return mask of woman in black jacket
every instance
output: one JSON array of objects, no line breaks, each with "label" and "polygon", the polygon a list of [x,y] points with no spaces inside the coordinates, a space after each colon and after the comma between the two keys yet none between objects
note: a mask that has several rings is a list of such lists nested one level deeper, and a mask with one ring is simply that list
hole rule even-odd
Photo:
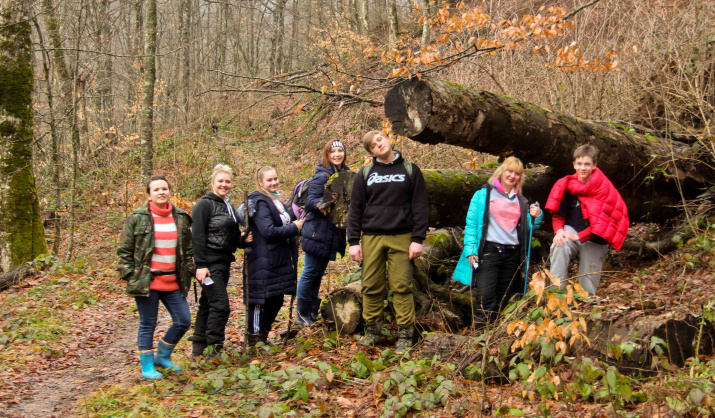
[{"label": "woman in black jacket", "polygon": [[197,267],[196,277],[202,284],[202,290],[194,328],[194,334],[188,339],[193,342],[192,357],[200,356],[208,346],[212,348],[208,356],[215,357],[222,351],[225,338],[225,329],[230,313],[230,308],[227,290],[231,262],[235,261],[234,253],[237,247],[245,247],[245,242],[251,242],[250,235],[242,242],[236,215],[228,197],[233,184],[233,173],[230,167],[219,164],[214,167],[211,179],[212,192],[206,194],[195,206],[192,213],[193,219],[193,236],[194,258]]},{"label": "woman in black jacket", "polygon": [[335,260],[337,252],[344,256],[346,245],[346,231],[336,226],[315,206],[322,200],[325,189],[325,185],[330,176],[343,170],[350,170],[346,163],[346,151],[342,142],[338,140],[331,140],[324,146],[320,162],[316,167],[315,175],[310,182],[305,208],[308,213],[301,237],[301,242],[305,257],[304,267],[298,283],[297,296],[297,308],[298,314],[295,322],[302,325],[311,325],[317,318],[320,305],[319,291],[322,278],[329,262]]},{"label": "woman in black jacket", "polygon": [[283,304],[285,294],[294,294],[297,271],[298,248],[296,239],[304,223],[303,219],[297,220],[289,209],[280,199],[278,188],[280,183],[275,169],[271,167],[262,167],[257,170],[255,179],[257,190],[249,196],[248,211],[250,218],[250,230],[253,236],[252,250],[249,256],[248,281],[247,301],[243,301],[248,305],[247,334],[249,345],[254,345],[260,341],[265,343],[273,323]]}]

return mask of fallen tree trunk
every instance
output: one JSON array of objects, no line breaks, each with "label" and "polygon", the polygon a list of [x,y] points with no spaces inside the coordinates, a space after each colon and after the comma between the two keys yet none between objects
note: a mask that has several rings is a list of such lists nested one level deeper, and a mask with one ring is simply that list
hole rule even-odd
[{"label": "fallen tree trunk", "polygon": [[[492,172],[472,171],[463,169],[445,170],[422,170],[425,180],[428,195],[429,213],[428,226],[437,228],[448,227],[464,227],[468,208],[474,193],[487,182]],[[332,176],[326,185],[323,201],[317,205],[328,217],[332,223],[341,228],[347,228],[347,218],[353,181],[356,173],[351,171],[343,171]],[[555,179],[551,174],[537,171],[527,171],[524,187],[526,197],[530,199],[534,196],[541,195],[547,195]]]},{"label": "fallen tree trunk", "polygon": [[[395,132],[420,142],[433,144],[445,143],[495,155],[515,155],[527,163],[537,163],[552,167],[554,178],[573,173],[571,154],[576,146],[585,143],[596,145],[601,152],[598,165],[620,191],[628,206],[631,219],[636,220],[646,216],[653,220],[660,221],[672,215],[681,198],[675,176],[679,181],[684,198],[693,198],[715,178],[712,164],[701,163],[709,159],[704,152],[691,145],[660,138],[632,133],[558,113],[502,95],[476,90],[438,79],[414,78],[401,83],[387,92],[385,100],[385,113]],[[540,201],[548,195],[537,194]]]},{"label": "fallen tree trunk", "polygon": [[0,292],[7,289],[25,279],[34,275],[45,267],[43,263],[38,262],[34,264],[26,264],[8,272],[0,274]]},{"label": "fallen tree trunk", "polygon": [[18,283],[22,280],[28,277],[33,275],[43,268],[42,266],[31,264],[26,264],[18,268],[5,273],[0,274],[0,291],[5,290]]},{"label": "fallen tree trunk", "polygon": [[618,366],[627,367],[646,368],[657,367],[659,364],[653,364],[653,358],[663,356],[669,363],[682,367],[687,359],[692,357],[696,354],[711,355],[715,346],[715,324],[708,322],[701,323],[702,319],[687,312],[677,312],[657,313],[657,310],[639,309],[630,309],[623,312],[609,314],[607,318],[588,320],[588,335],[591,345],[582,344],[573,351],[576,355],[594,354],[601,358],[617,362]]}]

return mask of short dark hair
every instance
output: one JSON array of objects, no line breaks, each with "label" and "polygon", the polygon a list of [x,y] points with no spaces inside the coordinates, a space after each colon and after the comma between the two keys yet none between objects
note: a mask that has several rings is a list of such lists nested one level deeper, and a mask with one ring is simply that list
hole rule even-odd
[{"label": "short dark hair", "polygon": [[593,145],[589,144],[585,144],[580,146],[576,148],[573,154],[573,161],[579,158],[584,157],[590,157],[595,165],[599,154],[598,148]]},{"label": "short dark hair", "polygon": [[170,190],[171,188],[170,184],[164,175],[153,175],[148,181],[146,185],[147,194],[151,193],[150,192],[150,186],[151,182],[161,180],[166,182]]}]

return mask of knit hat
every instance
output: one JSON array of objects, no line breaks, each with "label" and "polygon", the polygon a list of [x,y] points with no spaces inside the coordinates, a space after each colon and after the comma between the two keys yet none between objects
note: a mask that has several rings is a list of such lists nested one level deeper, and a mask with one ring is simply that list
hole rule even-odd
[{"label": "knit hat", "polygon": [[345,150],[345,147],[343,143],[339,140],[334,140],[332,143],[331,147],[333,148],[335,147],[339,147]]}]

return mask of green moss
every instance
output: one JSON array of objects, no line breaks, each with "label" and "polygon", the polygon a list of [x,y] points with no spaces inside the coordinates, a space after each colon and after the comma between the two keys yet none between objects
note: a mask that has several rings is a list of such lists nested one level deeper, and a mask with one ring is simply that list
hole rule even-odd
[{"label": "green moss", "polygon": [[0,183],[6,186],[0,209],[0,233],[9,245],[6,249],[10,254],[3,254],[3,259],[10,259],[10,265],[3,268],[14,268],[47,252],[43,226],[41,222],[39,203],[32,168],[33,111],[32,106],[33,77],[32,58],[29,21],[20,19],[12,15],[11,9],[3,12],[3,20],[18,23],[0,28],[0,147],[4,158],[0,159]]},{"label": "green moss", "polygon": [[447,233],[435,233],[427,236],[425,242],[426,244],[434,247],[442,245],[447,245],[450,239]]}]

